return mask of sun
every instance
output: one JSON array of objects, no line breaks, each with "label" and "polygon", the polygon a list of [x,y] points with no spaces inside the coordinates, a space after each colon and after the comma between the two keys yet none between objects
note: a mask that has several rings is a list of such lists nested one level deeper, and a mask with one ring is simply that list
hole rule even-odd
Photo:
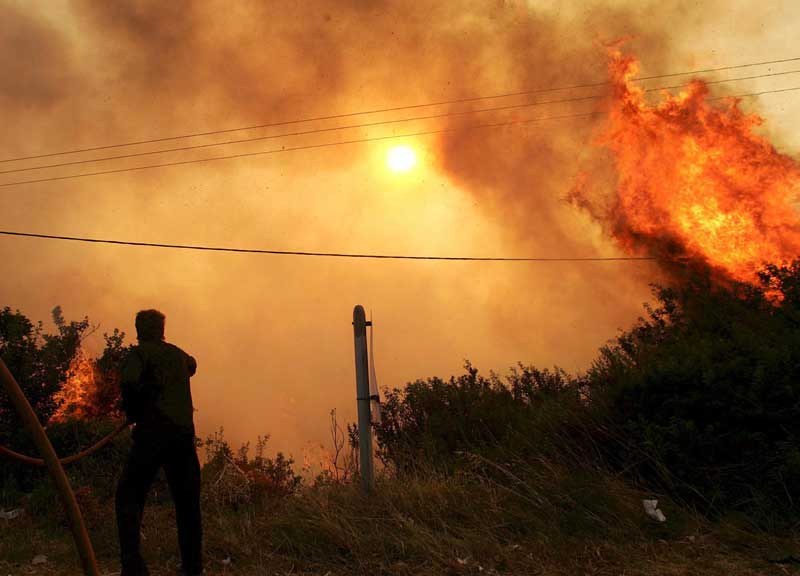
[{"label": "sun", "polygon": [[387,165],[392,172],[399,173],[404,173],[413,169],[417,162],[416,152],[411,147],[404,145],[398,145],[389,149],[387,155]]}]

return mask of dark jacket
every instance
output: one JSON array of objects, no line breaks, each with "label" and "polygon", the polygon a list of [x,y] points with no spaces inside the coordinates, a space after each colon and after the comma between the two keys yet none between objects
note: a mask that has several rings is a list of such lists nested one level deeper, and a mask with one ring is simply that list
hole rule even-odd
[{"label": "dark jacket", "polygon": [[195,374],[197,365],[194,358],[173,344],[159,340],[157,341],[143,341],[132,348],[123,366],[121,379],[122,407],[130,422],[146,426],[151,425],[173,427],[177,431],[194,434],[193,415],[193,408],[189,378]]}]

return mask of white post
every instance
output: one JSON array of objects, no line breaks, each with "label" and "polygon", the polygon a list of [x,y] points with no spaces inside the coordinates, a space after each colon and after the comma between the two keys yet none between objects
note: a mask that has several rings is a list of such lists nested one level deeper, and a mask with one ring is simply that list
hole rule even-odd
[{"label": "white post", "polygon": [[364,309],[360,304],[354,307],[353,318],[355,349],[355,361],[357,394],[359,445],[360,450],[359,463],[362,487],[365,492],[369,492],[373,488],[374,478],[372,454],[372,437],[370,407],[369,366],[366,333],[367,322]]}]

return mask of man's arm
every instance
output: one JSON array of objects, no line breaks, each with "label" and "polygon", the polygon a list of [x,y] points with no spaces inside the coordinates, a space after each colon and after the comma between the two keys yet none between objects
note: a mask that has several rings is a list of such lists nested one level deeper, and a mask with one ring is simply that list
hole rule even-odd
[{"label": "man's arm", "polygon": [[197,368],[197,364],[196,359],[192,356],[187,354],[187,365],[190,377],[195,375]]}]

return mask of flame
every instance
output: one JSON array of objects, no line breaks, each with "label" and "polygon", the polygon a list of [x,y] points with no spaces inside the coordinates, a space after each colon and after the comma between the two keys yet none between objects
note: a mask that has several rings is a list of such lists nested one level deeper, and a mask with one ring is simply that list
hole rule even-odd
[{"label": "flame", "polygon": [[66,379],[58,393],[54,395],[54,399],[59,407],[50,419],[50,422],[62,422],[69,419],[85,419],[94,416],[95,395],[100,387],[101,376],[95,362],[85,353],[83,349],[79,349],[72,361],[68,370]]},{"label": "flame", "polygon": [[[704,263],[723,278],[754,284],[758,282],[757,272],[767,263],[786,265],[800,255],[800,218],[795,204],[800,186],[800,168],[796,160],[777,151],[769,141],[754,131],[764,121],[758,115],[743,113],[734,97],[711,103],[705,83],[696,79],[677,95],[662,91],[660,102],[650,106],[642,89],[631,82],[638,71],[637,60],[612,47],[609,65],[612,93],[607,121],[599,143],[612,152],[616,174],[615,192],[602,217],[616,241],[630,253],[643,253]],[[573,196],[579,205],[586,207],[587,201],[584,192],[579,190]]]},{"label": "flame", "polygon": [[337,478],[344,473],[341,467],[343,463],[342,455],[337,462],[335,451],[329,449],[322,445],[306,444],[302,450],[302,465],[301,470],[306,476],[311,477],[326,473],[332,477]]}]

